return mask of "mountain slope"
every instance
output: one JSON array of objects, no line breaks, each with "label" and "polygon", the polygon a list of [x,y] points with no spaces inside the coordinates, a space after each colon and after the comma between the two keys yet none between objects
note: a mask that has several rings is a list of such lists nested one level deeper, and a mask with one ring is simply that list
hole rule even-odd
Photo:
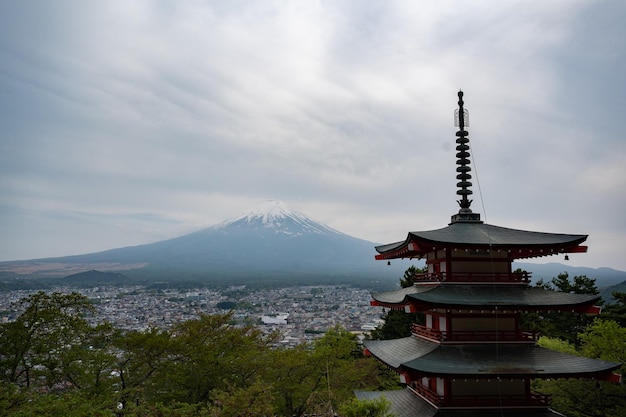
[{"label": "mountain slope", "polygon": [[[168,280],[176,279],[229,280],[256,282],[260,280],[270,281],[325,282],[333,281],[376,280],[397,281],[409,263],[395,262],[393,267],[388,267],[382,262],[374,261],[374,243],[352,237],[313,220],[279,201],[270,201],[241,215],[209,228],[176,238],[150,244],[116,249],[90,254],[40,260],[36,261],[41,264],[50,263],[69,265],[83,264],[85,270],[96,269],[91,265],[108,265],[110,270],[125,270],[125,274],[134,278]],[[55,276],[64,275],[58,271]]]}]

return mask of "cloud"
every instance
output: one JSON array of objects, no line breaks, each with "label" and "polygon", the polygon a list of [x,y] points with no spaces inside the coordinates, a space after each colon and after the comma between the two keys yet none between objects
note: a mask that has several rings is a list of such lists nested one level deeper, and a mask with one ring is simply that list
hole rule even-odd
[{"label": "cloud", "polygon": [[[458,90],[463,87],[470,120],[475,208],[491,223],[504,226],[602,236],[602,254],[587,254],[587,265],[626,268],[616,251],[626,228],[618,210],[626,204],[623,188],[625,152],[619,123],[626,107],[624,95],[626,51],[620,47],[626,8],[621,2],[576,0],[545,3],[478,1],[466,6],[450,0],[428,5],[403,0],[364,5],[353,1],[282,2],[103,2],[7,3],[0,5],[0,206],[0,224],[10,226],[11,238],[0,242],[0,259],[52,256],[147,242],[214,224],[268,198],[280,199],[341,231],[377,242],[401,240],[407,231],[442,227],[456,210],[453,112]],[[123,228],[117,227],[111,216],[125,219]],[[98,232],[108,237],[97,242],[89,241]],[[61,221],[58,213],[75,213]],[[150,215],[137,221],[137,213]]]}]

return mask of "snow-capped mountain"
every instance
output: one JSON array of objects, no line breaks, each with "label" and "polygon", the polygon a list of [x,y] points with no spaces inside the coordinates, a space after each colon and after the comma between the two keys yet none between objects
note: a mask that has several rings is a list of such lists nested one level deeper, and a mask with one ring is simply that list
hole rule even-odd
[{"label": "snow-capped mountain", "polygon": [[[399,264],[390,268],[383,262],[374,261],[375,243],[352,237],[313,220],[279,201],[268,201],[240,215],[208,228],[176,238],[149,244],[110,250],[92,254],[30,261],[34,264],[66,265],[71,267],[72,273],[80,272],[79,264],[84,270],[99,269],[98,265],[115,265],[128,276],[148,280],[202,280],[255,284],[290,282],[318,283],[392,280],[397,281],[406,267]],[[60,271],[56,276],[64,276]]]},{"label": "snow-capped mountain", "polygon": [[224,229],[235,227],[240,227],[256,229],[261,228],[273,230],[273,232],[292,236],[300,236],[307,233],[326,234],[343,234],[321,223],[314,221],[301,212],[293,209],[281,201],[277,200],[269,200],[250,210],[231,219],[225,221],[214,227]]}]

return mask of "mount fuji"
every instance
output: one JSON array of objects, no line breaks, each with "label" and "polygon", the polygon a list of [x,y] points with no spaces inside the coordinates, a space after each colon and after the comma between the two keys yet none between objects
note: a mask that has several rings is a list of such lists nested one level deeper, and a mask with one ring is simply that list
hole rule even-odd
[{"label": "mount fuji", "polygon": [[390,267],[383,262],[374,260],[374,243],[344,234],[312,219],[279,201],[268,201],[250,211],[211,227],[176,238],[149,244],[109,250],[91,254],[26,261],[0,263],[0,271],[30,271],[29,277],[58,277],[89,270],[121,271],[133,280],[148,281],[201,281],[218,284],[250,284],[267,285],[293,283],[298,284],[345,283],[368,285],[377,281],[389,286],[391,281],[397,281],[409,264],[398,262]]}]

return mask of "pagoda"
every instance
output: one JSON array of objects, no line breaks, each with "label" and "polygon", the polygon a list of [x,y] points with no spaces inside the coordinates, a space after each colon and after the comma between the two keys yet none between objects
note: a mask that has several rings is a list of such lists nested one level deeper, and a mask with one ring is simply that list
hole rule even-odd
[{"label": "pagoda", "polygon": [[587,378],[616,382],[621,377],[614,372],[621,364],[560,353],[537,346],[536,335],[521,328],[521,313],[530,311],[537,312],[558,311],[598,314],[600,296],[557,292],[530,286],[529,273],[512,271],[513,260],[563,254],[587,252],[586,235],[549,233],[519,230],[486,224],[471,209],[471,175],[468,133],[466,129],[468,115],[461,90],[458,94],[456,145],[459,212],[453,215],[448,226],[435,230],[410,232],[403,241],[375,247],[377,260],[407,259],[424,259],[428,272],[414,276],[414,286],[372,294],[372,305],[424,314],[424,324],[412,324],[410,337],[391,340],[369,340],[365,342],[366,354],[373,356],[398,373],[405,389],[382,392],[355,392],[358,399],[372,399],[383,396],[393,404],[391,411],[399,417],[468,416],[526,416],[539,417],[561,415],[550,409],[550,397],[531,390],[531,380],[538,378]]}]

